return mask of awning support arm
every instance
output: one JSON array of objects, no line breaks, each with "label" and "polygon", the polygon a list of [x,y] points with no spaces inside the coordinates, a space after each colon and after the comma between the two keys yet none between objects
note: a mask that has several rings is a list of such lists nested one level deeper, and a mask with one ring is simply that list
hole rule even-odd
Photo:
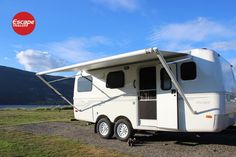
[{"label": "awning support arm", "polygon": [[177,89],[178,92],[184,100],[187,105],[192,113],[195,114],[197,114],[197,111],[194,110],[190,104],[184,93],[183,89],[182,88],[178,82],[175,76],[168,65],[160,51],[156,48],[153,48],[152,51],[156,53],[158,58],[160,61],[162,65],[168,74],[171,79],[171,80]]},{"label": "awning support arm", "polygon": [[49,84],[62,81],[72,78],[76,78],[74,77],[78,75],[73,75],[75,76],[66,77],[58,79],[51,81],[47,81]]},{"label": "awning support arm", "polygon": [[40,75],[35,75],[43,82],[50,88],[58,95],[70,105],[73,107],[73,108],[78,109],[76,108],[75,107],[75,106],[65,97],[56,89],[45,79]]},{"label": "awning support arm", "polygon": [[[39,75],[41,74],[36,74],[37,77],[46,85],[51,89],[59,96],[70,105],[76,109],[80,111],[80,109],[76,108],[73,104],[73,103],[69,101],[66,97],[64,97],[62,93],[61,93],[54,87],[52,87],[54,86],[50,84],[53,83],[61,81],[68,79],[73,78],[76,76],[78,76],[78,74],[72,76],[59,79],[51,81],[48,81],[41,76],[45,74]],[[108,95],[99,88],[94,84],[92,85],[95,86],[98,90],[104,94],[109,98],[110,98],[109,95]],[[92,81],[86,78],[86,77],[81,74],[83,73],[79,74],[80,75],[90,81]]]}]

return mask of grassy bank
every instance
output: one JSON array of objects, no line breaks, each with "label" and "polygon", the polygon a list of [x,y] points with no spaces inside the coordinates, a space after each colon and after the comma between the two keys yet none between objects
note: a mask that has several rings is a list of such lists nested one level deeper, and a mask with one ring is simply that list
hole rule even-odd
[{"label": "grassy bank", "polygon": [[54,136],[55,137],[33,135],[28,133],[27,133],[11,131],[6,131],[0,130],[0,156],[4,157],[21,156],[27,156],[31,157],[33,156],[56,157],[62,157],[69,156],[67,157],[90,156],[102,156],[106,157],[115,156],[124,156],[126,155],[113,151],[107,150],[84,144],[82,144],[76,141],[69,140],[65,138]]},{"label": "grassy bank", "polygon": [[9,126],[14,127],[15,125],[35,123],[43,122],[58,121],[70,122],[71,118],[73,118],[73,110],[1,110],[0,113],[0,157],[24,156],[43,156],[54,157],[54,156],[58,157],[71,156],[69,157],[80,156],[126,156],[125,155],[115,151],[107,150],[103,148],[100,148],[89,145],[83,144],[77,141],[72,140],[57,136],[42,136],[24,132],[10,130],[6,128]]},{"label": "grassy bank", "polygon": [[7,126],[23,124],[35,123],[53,121],[71,121],[69,120],[73,118],[73,111],[71,110],[45,110],[42,109],[38,110],[0,110],[0,127],[3,126]]}]

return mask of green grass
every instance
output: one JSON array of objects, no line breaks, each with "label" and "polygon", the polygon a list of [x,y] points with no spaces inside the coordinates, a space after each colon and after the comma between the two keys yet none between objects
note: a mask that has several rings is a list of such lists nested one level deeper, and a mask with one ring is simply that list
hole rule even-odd
[{"label": "green grass", "polygon": [[104,157],[117,156],[127,156],[125,155],[115,151],[106,150],[102,148],[97,148],[97,147],[79,143],[79,142],[56,136],[51,137],[47,136],[40,136],[27,133],[11,131],[8,131],[0,130],[0,156],[5,157],[12,156],[37,157],[41,156],[48,157],[64,157],[69,156],[67,157],[89,156],[100,156]]},{"label": "green grass", "polygon": [[69,120],[73,118],[73,110],[0,110],[0,126],[9,126],[23,124],[35,123],[53,121],[71,121]]},{"label": "green grass", "polygon": [[[58,121],[69,122],[73,117],[73,110],[50,110],[0,110],[0,157],[24,156],[35,157],[42,157],[40,156],[49,157],[61,157],[94,156],[102,156],[106,157],[115,156],[127,156],[127,155],[114,151],[85,144],[83,144],[78,141],[73,140],[58,136],[47,136],[37,135],[29,133],[11,130],[7,130],[7,126],[13,126],[22,124],[26,124],[43,122]],[[84,125],[84,123],[77,122],[81,125]]]}]

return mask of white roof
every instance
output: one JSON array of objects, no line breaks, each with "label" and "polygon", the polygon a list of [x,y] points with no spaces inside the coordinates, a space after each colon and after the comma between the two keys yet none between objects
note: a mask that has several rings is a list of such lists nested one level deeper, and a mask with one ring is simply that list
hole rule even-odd
[{"label": "white roof", "polygon": [[[116,55],[109,57],[99,59],[81,63],[75,64],[68,66],[66,66],[59,68],[48,70],[49,71],[38,72],[37,75],[42,75],[57,72],[76,71],[86,71],[96,69],[121,65],[128,65],[128,64],[154,60],[156,60],[158,59],[156,53],[155,54],[153,50],[155,48],[149,48],[151,49],[146,49],[130,52],[122,54]],[[188,54],[186,53],[174,52],[159,50],[162,54],[164,58],[172,58],[185,56]]]}]

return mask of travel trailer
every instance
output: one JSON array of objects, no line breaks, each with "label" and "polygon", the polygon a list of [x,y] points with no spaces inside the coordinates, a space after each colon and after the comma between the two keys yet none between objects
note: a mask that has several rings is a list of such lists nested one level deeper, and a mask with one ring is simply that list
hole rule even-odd
[{"label": "travel trailer", "polygon": [[[150,48],[122,54],[100,59],[46,71],[37,73],[38,77],[55,92],[71,105],[73,106],[75,119],[90,122],[95,124],[95,131],[103,138],[111,138],[114,134],[120,141],[125,141],[132,136],[138,131],[142,130],[151,131],[195,132],[219,132],[234,124],[236,117],[236,101],[235,97],[236,85],[232,67],[222,56],[216,52],[205,48],[201,49],[195,49],[184,52],[179,52],[163,51],[156,48]],[[74,71],[78,72],[75,77],[73,104],[56,89],[52,86],[55,81],[48,81],[43,78],[43,75],[58,72],[63,72],[67,71]]]}]

